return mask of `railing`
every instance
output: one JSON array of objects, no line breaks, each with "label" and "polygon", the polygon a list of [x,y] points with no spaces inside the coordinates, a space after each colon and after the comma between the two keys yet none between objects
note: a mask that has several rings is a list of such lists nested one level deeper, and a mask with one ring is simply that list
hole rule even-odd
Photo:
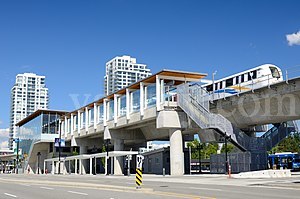
[{"label": "railing", "polygon": [[223,136],[231,136],[231,139],[234,144],[241,149],[244,150],[245,148],[238,143],[235,135],[233,132],[233,128],[230,122],[224,117],[218,114],[214,114],[209,112],[209,99],[206,91],[198,85],[181,84],[177,87],[178,99],[178,106],[182,108],[191,119],[202,129],[213,129]]}]

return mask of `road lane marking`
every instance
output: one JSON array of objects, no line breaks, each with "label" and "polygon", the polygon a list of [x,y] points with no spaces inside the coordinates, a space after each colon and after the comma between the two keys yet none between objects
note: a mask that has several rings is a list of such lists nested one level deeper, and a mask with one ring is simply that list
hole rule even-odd
[{"label": "road lane marking", "polygon": [[195,189],[204,190],[217,191],[222,191],[224,190],[211,188],[195,187],[189,187],[189,189]]},{"label": "road lane marking", "polygon": [[39,187],[42,189],[53,190],[55,188],[45,187]]},{"label": "road lane marking", "polygon": [[13,195],[8,193],[5,193],[3,194],[11,197],[16,198],[18,197],[15,195]]},{"label": "road lane marking", "polygon": [[86,193],[84,193],[72,191],[67,191],[70,193],[82,195],[89,195]]},{"label": "road lane marking", "polygon": [[31,185],[25,184],[20,184],[21,186],[25,186],[29,187]]}]

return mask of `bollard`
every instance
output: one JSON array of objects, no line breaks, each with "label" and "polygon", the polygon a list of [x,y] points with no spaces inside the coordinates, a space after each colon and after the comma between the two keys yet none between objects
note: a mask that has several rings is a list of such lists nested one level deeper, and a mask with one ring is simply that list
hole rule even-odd
[{"label": "bollard", "polygon": [[142,170],[138,168],[136,168],[136,189],[140,189],[142,184]]},{"label": "bollard", "polygon": [[231,178],[231,165],[229,163],[228,170],[228,178]]},{"label": "bollard", "polygon": [[163,176],[165,176],[165,168],[163,168]]}]

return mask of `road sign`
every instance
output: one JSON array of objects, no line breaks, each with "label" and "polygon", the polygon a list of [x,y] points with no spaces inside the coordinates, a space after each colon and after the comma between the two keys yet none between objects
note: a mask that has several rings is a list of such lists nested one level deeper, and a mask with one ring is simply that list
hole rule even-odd
[{"label": "road sign", "polygon": [[59,147],[59,143],[60,141],[60,146],[63,147],[65,147],[65,139],[55,138],[54,144],[55,143],[54,145],[55,147]]},{"label": "road sign", "polygon": [[143,162],[144,158],[145,157],[141,155],[137,155],[136,160],[136,164],[137,166],[136,167],[140,169],[142,169]]}]

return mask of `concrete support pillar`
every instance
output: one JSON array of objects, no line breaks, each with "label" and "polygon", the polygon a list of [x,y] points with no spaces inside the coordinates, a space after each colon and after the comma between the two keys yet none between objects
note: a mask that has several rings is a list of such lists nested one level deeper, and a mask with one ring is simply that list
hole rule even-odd
[{"label": "concrete support pillar", "polygon": [[144,83],[142,82],[140,82],[140,112],[141,116],[144,116]]},{"label": "concrete support pillar", "polygon": [[[114,174],[117,175],[122,175],[123,173],[123,157],[121,156],[117,157],[114,157]],[[124,147],[124,140],[118,139],[114,139],[114,151],[123,151]]]},{"label": "concrete support pillar", "polygon": [[[88,165],[88,159],[80,159],[79,165],[80,163],[79,171],[80,169],[80,174],[86,174],[86,172]],[[80,146],[80,152],[81,156],[83,154],[87,154],[87,148],[89,147],[85,146]]]},{"label": "concrete support pillar", "polygon": [[183,175],[184,173],[184,157],[183,148],[182,137],[182,133],[180,129],[169,129],[170,145],[170,171],[171,175],[176,176]]}]

